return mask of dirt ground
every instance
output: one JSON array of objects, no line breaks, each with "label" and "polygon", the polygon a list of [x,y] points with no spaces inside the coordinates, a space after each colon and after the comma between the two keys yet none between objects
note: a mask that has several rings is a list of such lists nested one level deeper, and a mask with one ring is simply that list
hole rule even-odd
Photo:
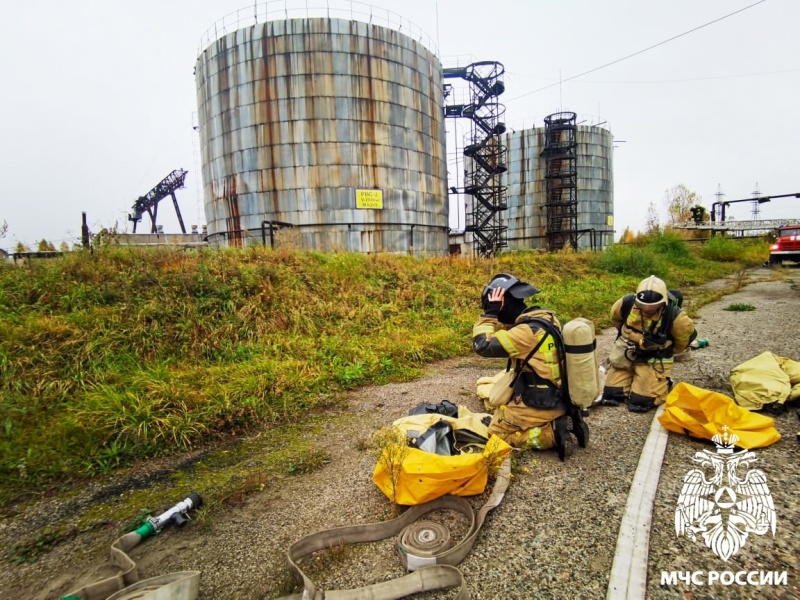
[{"label": "dirt ground", "polygon": [[[319,439],[333,459],[322,469],[269,486],[242,506],[215,517],[211,523],[168,529],[130,551],[144,578],[185,570],[201,571],[200,599],[256,600],[278,598],[297,591],[285,567],[286,548],[304,535],[339,526],[384,521],[392,516],[389,502],[370,480],[376,459],[364,448],[363,439],[422,402],[449,400],[479,413],[484,410],[475,393],[475,380],[504,368],[504,362],[468,357],[436,363],[417,381],[360,389],[349,395],[344,412],[331,417]],[[632,480],[654,414],[632,414],[623,407],[595,407],[587,418],[591,432],[591,443],[562,464],[553,452],[523,452],[514,454],[514,477],[502,504],[490,513],[472,551],[459,566],[475,599],[572,598],[605,598],[618,532]],[[708,549],[675,536],[674,505],[685,473],[694,466],[690,457],[705,445],[670,433],[653,516],[647,598],[800,598],[797,484],[800,468],[796,433],[800,428],[796,407],[775,419],[783,440],[757,452],[760,466],[768,475],[777,514],[776,535],[750,536],[743,550],[726,565]],[[800,270],[756,269],[748,273],[748,285],[701,309],[695,322],[701,337],[709,338],[710,347],[694,352],[690,361],[676,364],[675,379],[731,395],[727,376],[732,367],[766,350],[800,361]],[[9,548],[14,540],[24,540],[50,522],[82,516],[92,510],[92,498],[129,495],[147,474],[135,473],[128,479],[118,477],[63,497],[45,499],[0,521],[3,550],[0,560],[0,599],[51,600],[118,571],[108,559],[109,545],[120,535],[122,524],[114,522],[55,547],[32,563],[14,564]],[[403,576],[392,539],[327,553],[302,565],[324,589],[348,589]],[[662,571],[787,571],[787,585],[751,587],[661,584]],[[597,337],[601,356],[605,356],[616,332],[607,329]],[[732,303],[753,304],[753,312],[725,311]],[[453,598],[454,591],[421,594],[425,598]],[[712,284],[733,291],[734,279]]]}]

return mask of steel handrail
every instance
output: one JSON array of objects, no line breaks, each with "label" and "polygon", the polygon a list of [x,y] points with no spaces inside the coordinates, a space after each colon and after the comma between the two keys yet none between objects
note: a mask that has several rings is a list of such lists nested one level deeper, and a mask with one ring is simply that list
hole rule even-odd
[{"label": "steel handrail", "polygon": [[223,17],[210,26],[201,37],[197,53],[198,57],[213,43],[223,37],[240,29],[267,22],[295,18],[339,18],[383,26],[401,32],[422,43],[437,56],[438,54],[438,43],[420,27],[391,10],[354,0],[326,0],[325,6],[309,6],[307,0],[266,0],[234,11]]}]

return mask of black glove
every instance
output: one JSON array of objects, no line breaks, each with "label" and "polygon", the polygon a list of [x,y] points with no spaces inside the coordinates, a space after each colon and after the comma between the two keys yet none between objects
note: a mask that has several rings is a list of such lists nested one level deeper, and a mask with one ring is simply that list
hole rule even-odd
[{"label": "black glove", "polygon": [[503,305],[503,301],[489,301],[488,298],[484,304],[484,309],[485,315],[497,318]]}]

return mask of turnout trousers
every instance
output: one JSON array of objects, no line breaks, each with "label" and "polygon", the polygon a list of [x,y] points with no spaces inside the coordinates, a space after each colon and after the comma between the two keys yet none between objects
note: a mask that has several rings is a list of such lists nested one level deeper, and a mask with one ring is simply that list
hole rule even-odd
[{"label": "turnout trousers", "polygon": [[627,368],[611,365],[607,373],[604,389],[604,396],[624,397],[630,403],[632,399],[635,404],[641,404],[652,407],[663,404],[670,389],[672,364],[673,360],[669,359],[651,359],[646,362],[635,362],[627,361]]}]

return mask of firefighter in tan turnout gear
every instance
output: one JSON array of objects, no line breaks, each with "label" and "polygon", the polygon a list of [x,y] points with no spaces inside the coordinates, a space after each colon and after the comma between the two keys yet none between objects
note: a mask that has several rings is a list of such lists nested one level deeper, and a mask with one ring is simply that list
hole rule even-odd
[{"label": "firefighter in tan turnout gear", "polygon": [[686,313],[682,311],[677,300],[669,291],[664,281],[653,275],[640,282],[635,293],[620,298],[613,305],[611,311],[612,324],[619,330],[619,335],[610,352],[608,369],[601,404],[618,405],[625,403],[631,412],[646,412],[665,402],[672,383],[670,378],[673,362],[673,355],[682,352],[697,335],[692,321]]},{"label": "firefighter in tan turnout gear", "polygon": [[580,414],[562,394],[562,378],[564,366],[563,340],[559,345],[561,326],[553,311],[536,306],[526,307],[524,299],[539,293],[539,289],[508,274],[497,274],[484,289],[481,297],[484,313],[473,327],[473,347],[476,353],[485,357],[507,357],[515,375],[513,387],[505,401],[494,410],[489,430],[516,448],[555,449],[562,461],[574,451],[573,433],[581,447],[587,447],[589,431]]}]

